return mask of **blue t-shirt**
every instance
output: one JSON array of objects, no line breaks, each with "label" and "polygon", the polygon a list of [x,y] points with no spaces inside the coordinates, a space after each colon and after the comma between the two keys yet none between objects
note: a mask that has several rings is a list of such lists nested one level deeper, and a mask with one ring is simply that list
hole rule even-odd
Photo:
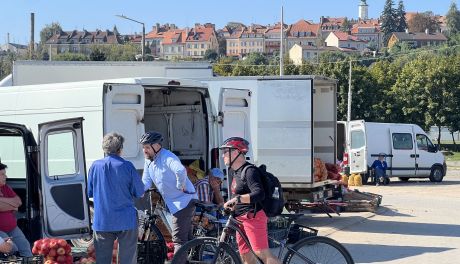
[{"label": "blue t-shirt", "polygon": [[109,155],[103,159],[96,160],[92,165],[89,171],[87,192],[89,197],[93,197],[94,209],[93,230],[98,231],[118,231],[131,230],[137,228],[137,211],[134,204],[134,198],[138,198],[142,196],[144,192],[144,186],[140,177],[132,163],[116,155]]}]

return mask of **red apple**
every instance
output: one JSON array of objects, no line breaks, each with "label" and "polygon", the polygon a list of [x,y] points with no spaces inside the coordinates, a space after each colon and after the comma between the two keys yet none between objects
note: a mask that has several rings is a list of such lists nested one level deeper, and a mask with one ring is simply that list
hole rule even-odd
[{"label": "red apple", "polygon": [[66,254],[66,250],[62,247],[59,247],[56,251],[57,255],[65,255]]},{"label": "red apple", "polygon": [[53,257],[55,257],[57,254],[56,249],[53,248],[49,250],[48,256]]}]

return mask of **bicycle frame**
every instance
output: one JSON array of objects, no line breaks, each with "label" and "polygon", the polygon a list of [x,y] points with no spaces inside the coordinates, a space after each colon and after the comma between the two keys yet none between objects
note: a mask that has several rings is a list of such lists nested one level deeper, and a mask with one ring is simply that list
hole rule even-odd
[{"label": "bicycle frame", "polygon": [[[248,238],[245,233],[241,230],[240,226],[243,223],[232,216],[234,215],[230,215],[218,241],[218,246],[217,248],[219,251],[221,243],[226,243],[227,236],[230,232],[230,230],[237,232],[243,239],[245,244],[249,246],[250,251],[257,260],[258,262],[263,264],[262,260],[258,257],[252,248]],[[278,259],[281,259],[283,253],[286,248],[289,252],[293,252],[308,264],[316,264],[310,260],[306,257],[297,251],[291,246],[287,244],[288,237],[282,240],[277,240],[271,237],[269,237],[272,241],[281,246],[278,255]],[[213,264],[217,260],[218,252],[216,253],[212,261]],[[288,229],[288,235],[291,228],[291,224]]]}]

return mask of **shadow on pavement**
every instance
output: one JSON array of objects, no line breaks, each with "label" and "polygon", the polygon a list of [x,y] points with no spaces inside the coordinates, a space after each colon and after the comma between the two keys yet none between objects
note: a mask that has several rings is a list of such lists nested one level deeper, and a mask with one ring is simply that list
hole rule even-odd
[{"label": "shadow on pavement", "polygon": [[356,264],[357,263],[373,263],[391,261],[396,260],[400,260],[406,258],[415,256],[427,253],[438,253],[454,249],[456,248],[436,247],[428,247],[406,246],[398,246],[359,244],[343,244],[351,254]]},{"label": "shadow on pavement", "polygon": [[460,185],[460,181],[456,180],[451,181],[445,178],[442,182],[431,182],[430,180],[426,179],[411,179],[407,182],[400,181],[396,178],[391,178],[391,181],[389,185],[383,186],[378,186],[382,188],[387,188],[392,186],[396,186],[400,187],[405,186],[443,186],[456,185]]},{"label": "shadow on pavement", "polygon": [[399,234],[409,235],[430,236],[453,237],[460,237],[460,225],[445,224],[423,223],[410,223],[406,222],[386,221],[382,221],[367,219],[365,223],[353,225],[347,228],[347,232],[361,232],[376,233]]},{"label": "shadow on pavement", "polygon": [[401,213],[396,209],[394,209],[384,206],[380,206],[376,214],[381,215],[393,217],[414,217],[413,215]]}]

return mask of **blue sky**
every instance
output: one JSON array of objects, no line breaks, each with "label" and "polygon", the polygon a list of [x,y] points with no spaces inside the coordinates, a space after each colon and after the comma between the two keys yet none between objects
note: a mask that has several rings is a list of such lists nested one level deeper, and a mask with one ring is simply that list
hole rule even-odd
[{"label": "blue sky", "polygon": [[[10,41],[23,44],[28,42],[30,35],[30,13],[35,12],[35,40],[39,41],[39,32],[45,25],[54,22],[59,22],[64,30],[85,29],[92,31],[96,29],[112,29],[115,24],[121,34],[128,34],[141,31],[141,26],[133,22],[116,17],[115,14],[123,14],[146,24],[147,33],[155,23],[173,23],[180,27],[193,26],[195,22],[204,23],[208,22],[215,23],[218,29],[230,21],[236,21],[245,23],[272,24],[280,20],[280,6],[284,5],[284,13],[285,23],[293,23],[301,19],[312,20],[317,23],[321,16],[358,18],[358,7],[360,0],[232,0],[227,1],[215,0],[169,0],[165,1],[145,0],[76,0],[72,1],[58,0],[0,0],[0,44],[5,44],[8,31],[10,35]],[[406,11],[416,11],[420,12],[429,11],[442,15],[447,13],[451,0],[404,0]],[[367,0],[369,7],[369,16],[375,18],[381,15],[385,0]],[[458,0],[454,0],[459,7]],[[398,0],[393,0],[396,4]]]}]

